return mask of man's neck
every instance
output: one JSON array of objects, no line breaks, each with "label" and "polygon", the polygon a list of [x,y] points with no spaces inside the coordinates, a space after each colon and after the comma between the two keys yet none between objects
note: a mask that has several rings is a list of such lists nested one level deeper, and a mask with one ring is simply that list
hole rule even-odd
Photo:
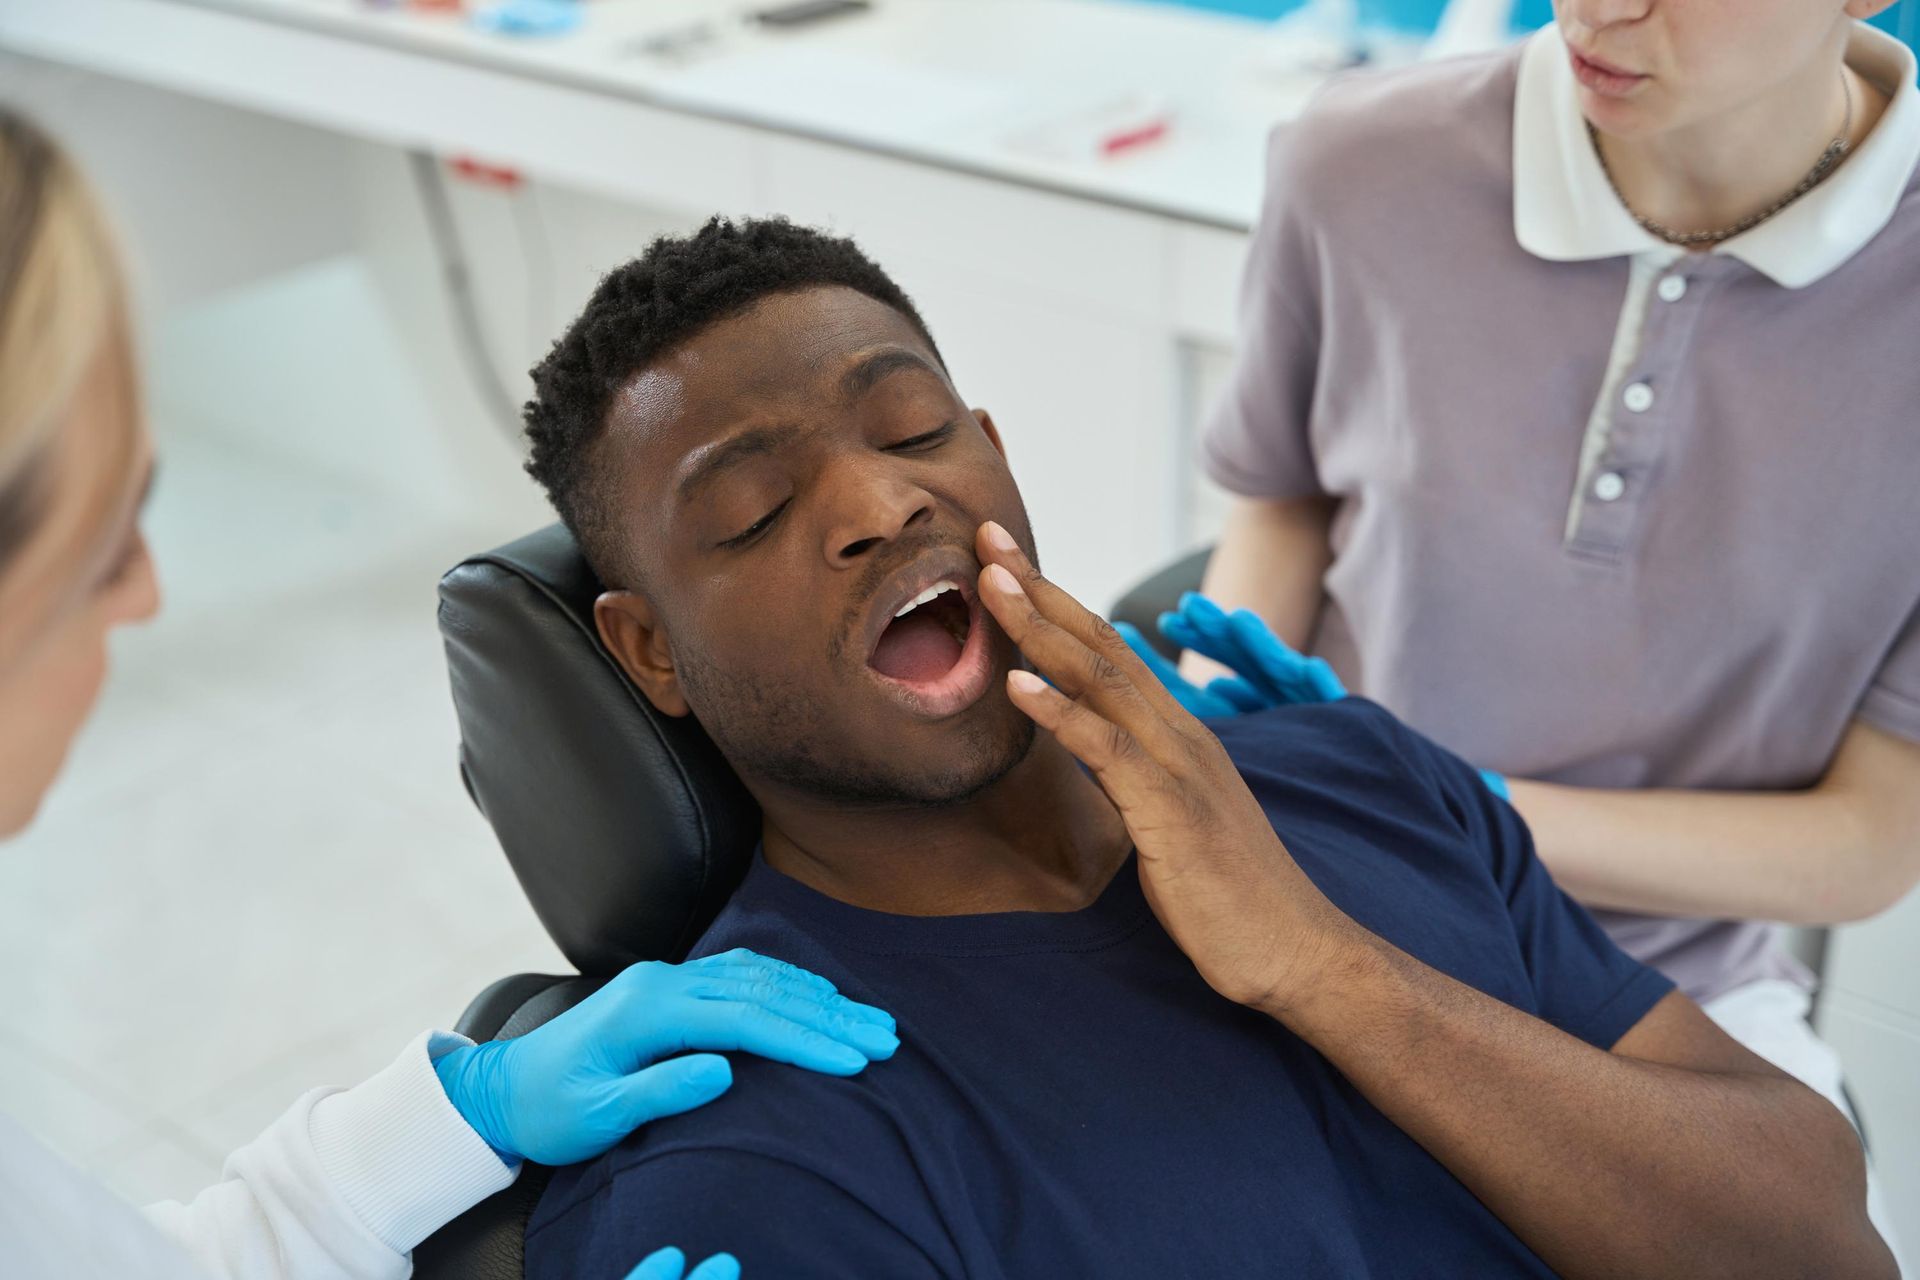
[{"label": "man's neck", "polygon": [[763,796],[763,851],[770,866],[831,897],[867,909],[905,915],[948,915],[1020,911],[1072,911],[1089,905],[1105,887],[1132,848],[1122,821],[1102,791],[1051,736],[1040,732],[1025,758],[1012,770],[971,799],[951,806],[848,809],[791,797]]},{"label": "man's neck", "polygon": [[[1825,51],[1772,93],[1736,111],[1649,137],[1598,136],[1601,152],[1624,201],[1633,212],[1677,231],[1708,231],[1728,227],[1765,210],[1796,188],[1841,130],[1853,99],[1848,139],[1856,147],[1869,134],[1888,102],[1886,95],[1849,67],[1839,66],[1832,52]],[[1844,45],[1850,23],[1836,32],[1835,40]]]}]

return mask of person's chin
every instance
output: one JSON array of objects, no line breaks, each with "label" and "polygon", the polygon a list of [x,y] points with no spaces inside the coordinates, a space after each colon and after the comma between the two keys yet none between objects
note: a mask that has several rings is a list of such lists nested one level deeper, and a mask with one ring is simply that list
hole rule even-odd
[{"label": "person's chin", "polygon": [[992,688],[976,707],[977,721],[970,736],[977,747],[975,754],[976,770],[983,786],[999,779],[1022,763],[1031,752],[1037,737],[1037,728],[1032,719],[1015,707],[1005,692],[1004,674],[997,674]]},{"label": "person's chin", "polygon": [[1014,710],[1013,718],[989,727],[987,738],[969,743],[973,750],[946,770],[930,770],[923,780],[923,796],[929,805],[954,805],[972,800],[1014,771],[1026,758],[1033,748],[1037,731],[1032,721]]},{"label": "person's chin", "polygon": [[0,794],[0,842],[8,841],[24,833],[32,824],[37,816],[45,798],[46,788],[41,786],[19,794]]},{"label": "person's chin", "polygon": [[930,806],[960,804],[973,799],[1018,767],[1031,752],[1038,732],[1032,720],[1014,706],[1004,691],[1004,677],[998,674],[988,692],[963,713],[923,729],[930,731],[917,748],[904,748],[896,758],[909,763],[913,775],[901,779],[900,791]]},{"label": "person's chin", "polygon": [[1669,112],[1650,99],[1639,97],[1622,98],[1599,95],[1583,88],[1578,91],[1582,115],[1599,132],[1623,139],[1639,139],[1658,135],[1673,127]]}]

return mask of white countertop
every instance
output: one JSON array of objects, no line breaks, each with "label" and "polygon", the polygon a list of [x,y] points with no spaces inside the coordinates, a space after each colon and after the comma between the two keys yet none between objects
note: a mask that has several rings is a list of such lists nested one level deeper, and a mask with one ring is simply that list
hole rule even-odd
[{"label": "white countertop", "polygon": [[[359,0],[147,0],[153,4],[200,8],[529,77],[695,115],[818,139],[1232,230],[1250,227],[1259,206],[1263,139],[1271,124],[1294,114],[1321,80],[1320,74],[1274,68],[1276,43],[1268,24],[1176,6],[1109,0],[875,0],[872,10],[791,30],[764,28],[745,19],[758,5],[735,0],[584,0],[584,21],[561,36],[515,37],[480,31],[459,14],[384,7]],[[1170,119],[1165,137],[1112,158],[1043,152],[1073,131],[1057,123],[1130,100],[1153,103]],[[679,57],[648,51],[649,39],[701,25],[714,34]]]}]

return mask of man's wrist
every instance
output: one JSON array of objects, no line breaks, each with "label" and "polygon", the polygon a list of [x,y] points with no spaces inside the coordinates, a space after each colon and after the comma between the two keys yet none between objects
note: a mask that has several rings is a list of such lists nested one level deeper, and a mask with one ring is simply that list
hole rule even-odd
[{"label": "man's wrist", "polygon": [[1392,967],[1383,950],[1387,945],[1360,924],[1341,914],[1339,920],[1316,932],[1286,960],[1287,969],[1257,1008],[1310,1043],[1360,1019],[1375,1017]]}]

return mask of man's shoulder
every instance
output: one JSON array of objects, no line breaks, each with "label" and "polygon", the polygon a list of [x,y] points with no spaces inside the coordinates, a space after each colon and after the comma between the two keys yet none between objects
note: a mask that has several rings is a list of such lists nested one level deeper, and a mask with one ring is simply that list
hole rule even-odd
[{"label": "man's shoulder", "polygon": [[[790,1188],[816,1184],[857,1200],[886,1199],[912,1168],[904,1118],[911,1114],[913,1084],[899,1057],[871,1064],[855,1077],[832,1076],[746,1053],[731,1053],[732,1085],[720,1097],[701,1107],[649,1123],[597,1160],[557,1172],[534,1217],[534,1224],[549,1223],[582,1206],[611,1201],[628,1213],[642,1213],[662,1188],[685,1176],[689,1167],[733,1166],[758,1181]],[[744,880],[689,953],[695,958],[743,947],[802,967],[830,980],[852,999],[885,1002],[843,953],[827,923],[811,915],[809,897],[756,857]]]},{"label": "man's shoulder", "polygon": [[1377,782],[1383,773],[1425,786],[1432,781],[1431,746],[1384,707],[1363,697],[1349,696],[1325,702],[1288,705],[1207,722],[1242,773],[1309,767],[1314,776],[1326,776],[1329,766],[1346,765],[1356,776]]},{"label": "man's shoulder", "polygon": [[633,1134],[592,1165],[598,1177],[582,1181],[586,1193],[628,1171],[682,1152],[725,1151],[757,1156],[841,1182],[860,1182],[860,1170],[882,1166],[894,1157],[904,1158],[908,1149],[900,1101],[891,1096],[888,1062],[872,1064],[856,1077],[837,1077],[743,1053],[729,1055],[734,1083],[719,1098],[695,1110],[657,1120]]},{"label": "man's shoulder", "polygon": [[848,975],[841,959],[833,952],[831,932],[819,915],[815,899],[767,865],[762,854],[756,851],[745,875],[725,904],[688,951],[689,960],[743,947],[815,971],[838,984]]},{"label": "man's shoulder", "polygon": [[[1486,861],[1484,842],[1470,839],[1461,815],[1462,767],[1443,750],[1383,707],[1364,698],[1350,696],[1329,702],[1279,707],[1229,719],[1208,721],[1243,780],[1283,835],[1302,834],[1311,826],[1345,851],[1352,837],[1384,823],[1403,832],[1426,832],[1424,860],[1439,849],[1452,849],[1479,862]],[[1409,850],[1390,840],[1371,852],[1396,860]]]},{"label": "man's shoulder", "polygon": [[557,1171],[528,1223],[529,1238],[544,1257],[582,1261],[614,1239],[641,1250],[712,1235],[743,1259],[742,1197],[789,1224],[799,1214],[867,1249],[898,1250],[913,1258],[941,1234],[934,1200],[922,1181],[904,1123],[905,1104],[891,1096],[885,1063],[874,1064],[856,1078],[834,1077],[744,1054],[730,1055],[735,1081],[725,1094],[699,1109],[653,1121],[594,1162]]}]

